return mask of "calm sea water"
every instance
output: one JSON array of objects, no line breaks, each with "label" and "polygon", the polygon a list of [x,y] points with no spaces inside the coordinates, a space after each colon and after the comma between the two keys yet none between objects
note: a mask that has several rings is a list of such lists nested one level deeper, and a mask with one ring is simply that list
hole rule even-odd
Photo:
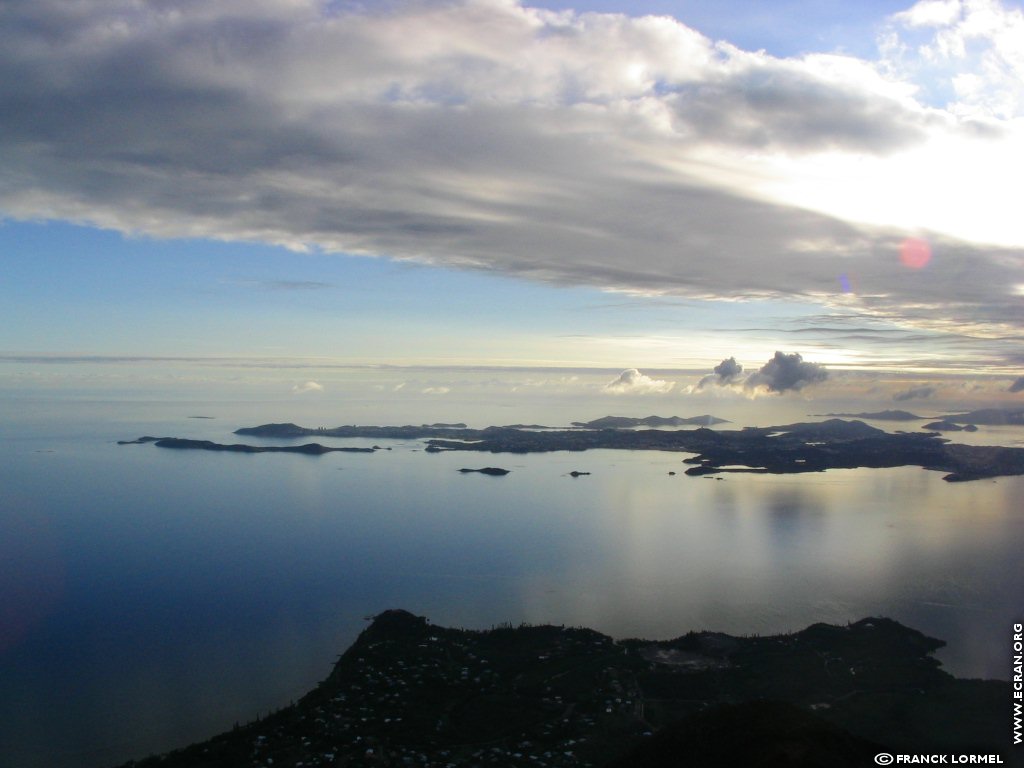
[{"label": "calm sea water", "polygon": [[[673,637],[692,629],[766,633],[799,629],[815,621],[844,622],[870,615],[888,615],[950,643],[939,655],[947,669],[961,676],[1008,678],[1010,625],[1023,618],[1024,478],[947,485],[938,474],[915,468],[840,471],[800,476],[728,476],[723,480],[685,477],[679,454],[606,451],[531,455],[425,454],[419,442],[375,441],[391,451],[321,456],[215,454],[114,444],[117,439],[163,434],[231,441],[230,430],[274,418],[187,419],[185,407],[131,408],[96,403],[67,409],[61,417],[28,408],[4,420],[0,456],[0,763],[13,768],[99,766],[196,741],[295,699],[328,673],[335,658],[364,626],[363,617],[391,607],[404,607],[439,624],[483,628],[505,621],[586,625],[615,636]],[[490,465],[512,469],[506,478],[458,474],[457,468]],[[573,479],[572,469],[593,474]]]}]

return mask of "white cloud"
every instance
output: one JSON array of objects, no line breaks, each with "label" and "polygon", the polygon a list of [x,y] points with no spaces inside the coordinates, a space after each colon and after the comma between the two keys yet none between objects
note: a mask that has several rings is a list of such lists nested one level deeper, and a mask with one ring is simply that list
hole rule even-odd
[{"label": "white cloud", "polygon": [[436,395],[443,395],[448,393],[452,390],[446,386],[432,386],[423,389],[421,394]]},{"label": "white cloud", "polygon": [[626,369],[617,378],[603,387],[603,391],[612,394],[664,394],[670,392],[674,387],[674,382],[656,379],[647,376],[636,369]]},{"label": "white cloud", "polygon": [[[1024,163],[1024,120],[1020,120],[1021,14],[989,0],[965,0],[956,19],[948,4],[930,3],[892,20],[884,63],[820,53],[786,60],[714,42],[670,18],[544,11],[505,0],[440,0],[338,5],[321,0],[173,0],[145,5],[129,0],[40,0],[5,5],[0,34],[0,213],[17,218],[67,219],[130,232],[243,240],[480,268],[537,280],[698,297],[783,297],[847,305],[904,325],[1019,337],[1023,323],[1015,290],[1024,266],[1024,237],[1011,168]],[[927,270],[909,272],[895,256],[910,230],[931,240],[935,257]],[[951,98],[939,99],[921,83],[935,81],[936,62],[942,63]],[[857,292],[837,295],[837,279],[855,269]]]},{"label": "white cloud", "polygon": [[961,0],[922,0],[909,9],[894,15],[893,19],[901,22],[910,27],[923,27],[950,26],[961,18]]},{"label": "white cloud", "polygon": [[891,17],[884,48],[889,56],[887,64],[902,76],[913,78],[930,95],[955,114],[986,119],[1006,119],[1024,117],[1024,11],[1018,7],[1008,7],[995,0],[923,0],[906,11]]},{"label": "white cloud", "polygon": [[307,381],[303,383],[294,385],[291,390],[295,394],[320,393],[324,391],[324,386],[315,381]]}]

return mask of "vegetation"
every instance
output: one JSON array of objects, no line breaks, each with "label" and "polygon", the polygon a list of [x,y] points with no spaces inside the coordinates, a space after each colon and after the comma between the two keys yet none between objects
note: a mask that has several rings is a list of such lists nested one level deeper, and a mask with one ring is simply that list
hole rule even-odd
[{"label": "vegetation", "polygon": [[766,637],[737,637],[701,631],[663,642],[612,639],[588,629],[547,626],[501,626],[484,632],[441,628],[402,610],[381,613],[339,660],[330,676],[299,702],[264,719],[171,754],[128,764],[134,768],[180,768],[312,766],[643,766],[678,765],[682,759],[700,765],[861,765],[877,751],[1006,753],[1007,682],[955,680],[929,655],[943,643],[888,619],[867,619],[845,627],[818,624],[795,634]]}]

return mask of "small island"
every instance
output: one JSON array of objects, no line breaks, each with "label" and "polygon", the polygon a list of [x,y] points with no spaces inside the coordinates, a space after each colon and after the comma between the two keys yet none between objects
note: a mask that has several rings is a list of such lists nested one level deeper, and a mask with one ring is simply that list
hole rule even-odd
[{"label": "small island", "polygon": [[923,425],[922,429],[930,431],[935,431],[939,432],[948,431],[954,431],[976,432],[978,428],[972,424],[967,424],[962,426],[956,423],[946,420],[940,420]]},{"label": "small island", "polygon": [[834,417],[865,419],[878,420],[902,421],[922,420],[926,418],[904,410],[886,410],[877,412],[839,413],[815,414],[810,415],[820,417]]},{"label": "small island", "polygon": [[378,448],[346,447],[330,447],[315,443],[293,446],[256,446],[244,444],[222,444],[204,440],[197,440],[169,437],[155,437],[145,436],[129,441],[118,441],[119,445],[145,444],[150,443],[162,448],[233,452],[240,453],[293,453],[311,455],[318,455],[334,452],[365,453],[373,453]]},{"label": "small island", "polygon": [[383,765],[448,766],[614,767],[647,768],[685,764],[716,766],[749,764],[749,757],[777,754],[788,759],[759,765],[867,766],[877,752],[1008,754],[1009,682],[954,679],[930,655],[944,643],[889,619],[869,618],[845,625],[816,624],[796,633],[771,636],[735,636],[709,631],[690,632],[669,641],[618,640],[584,627],[504,625],[485,631],[445,628],[400,609],[379,613],[335,665],[329,676],[297,703],[203,742],[162,756],[129,763],[125,768],[199,768],[207,766]]},{"label": "small island", "polygon": [[461,473],[478,473],[493,476],[503,476],[509,474],[511,470],[495,467],[485,467],[476,469],[466,468],[462,468],[458,470]]}]

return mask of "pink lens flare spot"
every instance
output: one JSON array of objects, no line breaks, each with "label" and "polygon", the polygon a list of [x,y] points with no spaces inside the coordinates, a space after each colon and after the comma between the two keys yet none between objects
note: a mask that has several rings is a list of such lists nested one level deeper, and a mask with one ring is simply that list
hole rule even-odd
[{"label": "pink lens flare spot", "polygon": [[900,261],[905,267],[913,269],[920,269],[926,266],[930,262],[932,254],[930,245],[925,240],[918,238],[907,238],[902,243],[900,247]]}]

